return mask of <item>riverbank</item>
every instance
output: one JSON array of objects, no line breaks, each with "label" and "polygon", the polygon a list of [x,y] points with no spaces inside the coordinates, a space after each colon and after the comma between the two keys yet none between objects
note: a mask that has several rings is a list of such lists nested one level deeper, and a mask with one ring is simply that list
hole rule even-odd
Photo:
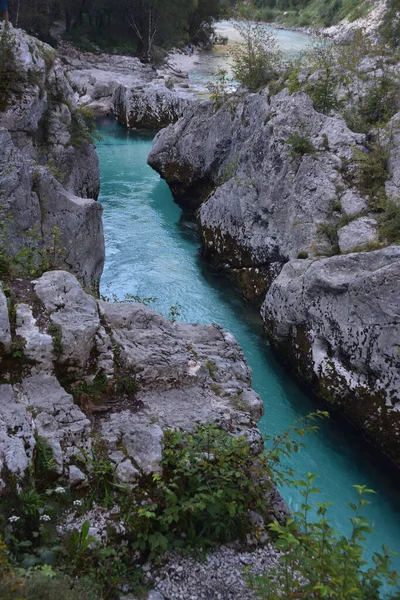
[{"label": "riverbank", "polygon": [[[249,18],[266,17],[265,23],[274,28],[302,32],[312,35],[318,34],[339,42],[351,37],[356,30],[362,29],[366,35],[376,38],[383,21],[387,7],[387,0],[378,0],[369,6],[350,7],[348,14],[342,15],[342,19],[334,25],[325,26],[317,21],[317,15],[308,11],[307,7],[300,10],[295,13],[290,11],[262,10],[254,10],[248,9],[243,14]],[[275,18],[271,22],[270,17],[275,12]],[[336,9],[340,11],[340,5]]]}]

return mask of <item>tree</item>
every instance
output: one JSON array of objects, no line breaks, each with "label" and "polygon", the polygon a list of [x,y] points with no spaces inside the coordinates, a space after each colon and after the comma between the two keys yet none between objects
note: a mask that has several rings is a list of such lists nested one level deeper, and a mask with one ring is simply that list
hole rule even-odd
[{"label": "tree", "polygon": [[238,43],[233,53],[234,60],[233,65],[233,73],[239,84],[245,86],[250,92],[254,92],[268,84],[271,80],[275,78],[282,63],[282,54],[278,48],[276,39],[263,23],[253,23],[249,21],[239,21],[235,26],[242,38],[244,42]]}]

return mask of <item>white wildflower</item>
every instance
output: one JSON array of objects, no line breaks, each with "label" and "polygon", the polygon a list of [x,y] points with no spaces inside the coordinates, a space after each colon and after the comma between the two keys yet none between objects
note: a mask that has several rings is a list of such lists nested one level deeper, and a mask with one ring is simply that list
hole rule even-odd
[{"label": "white wildflower", "polygon": [[19,516],[14,515],[10,517],[9,517],[8,521],[11,523],[18,522],[16,521],[20,520],[20,517]]},{"label": "white wildflower", "polygon": [[83,505],[83,500],[74,500],[73,503],[74,506],[78,507]]},{"label": "white wildflower", "polygon": [[43,514],[45,515],[40,516],[40,521],[47,522],[51,520],[51,517],[49,515]]},{"label": "white wildflower", "polygon": [[64,487],[60,486],[56,488],[55,488],[54,492],[58,494],[62,494],[66,491]]}]

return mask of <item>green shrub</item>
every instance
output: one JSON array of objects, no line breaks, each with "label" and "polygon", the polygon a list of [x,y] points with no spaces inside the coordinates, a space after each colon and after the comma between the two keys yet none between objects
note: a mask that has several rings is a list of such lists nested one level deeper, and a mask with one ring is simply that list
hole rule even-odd
[{"label": "green shrub", "polygon": [[388,200],[383,213],[380,217],[379,222],[379,231],[381,236],[391,244],[400,244],[400,205],[396,202]]},{"label": "green shrub", "polygon": [[297,259],[307,259],[308,257],[309,256],[307,251],[301,250],[303,251],[299,251],[297,255]]},{"label": "green shrub", "polygon": [[127,498],[127,510],[131,511],[127,519],[133,538],[133,546],[153,556],[175,547],[198,548],[242,538],[250,531],[249,510],[254,510],[266,516],[268,508],[266,494],[270,488],[270,482],[264,477],[258,478],[264,471],[265,457],[253,455],[246,439],[235,437],[211,425],[199,425],[194,432],[166,431],[164,441],[163,476],[155,474],[143,498],[136,499],[138,510],[132,513],[132,501]]},{"label": "green shrub", "polygon": [[371,208],[377,210],[383,210],[386,201],[385,190],[385,183],[389,176],[388,169],[389,151],[386,145],[382,145],[377,141],[372,144],[368,153],[362,152],[356,148],[353,155],[357,165],[357,185],[361,193],[369,198],[369,203]]},{"label": "green shrub", "polygon": [[233,65],[232,69],[235,79],[250,92],[254,92],[267,85],[271,80],[275,79],[282,62],[282,55],[278,48],[276,39],[273,34],[268,31],[263,24],[255,23],[248,21],[238,21],[235,26],[244,41],[238,44],[233,53]]},{"label": "green shrub", "polygon": [[95,140],[100,140],[101,136],[97,131],[95,120],[95,116],[92,110],[86,107],[80,107],[71,113],[71,124],[69,128],[70,138],[70,143],[73,147],[80,148],[85,143],[94,144]]},{"label": "green shrub", "polygon": [[316,156],[316,150],[310,139],[298,132],[296,132],[286,141],[290,146],[290,154],[293,158],[302,157],[308,153],[314,157]]},{"label": "green shrub", "polygon": [[231,83],[231,79],[227,77],[228,73],[225,69],[219,69],[216,74],[214,81],[207,84],[207,88],[210,94],[210,99],[214,102],[216,111],[217,110],[222,107],[227,101],[229,97],[229,87]]},{"label": "green shrub", "polygon": [[75,459],[79,466],[84,468],[88,475],[88,492],[86,496],[87,503],[90,507],[95,500],[105,506],[109,506],[119,486],[116,484],[116,469],[114,464],[110,462],[107,452],[107,448],[105,444],[102,440],[98,440],[96,444],[93,444],[91,450],[87,452],[84,448],[80,448],[80,453],[75,455]]},{"label": "green shrub", "polygon": [[57,598],[64,600],[98,600],[101,596],[101,590],[93,580],[74,580],[61,573],[57,573],[50,568],[39,568],[16,574],[9,574],[0,580],[0,598],[7,600],[54,600]]},{"label": "green shrub", "polygon": [[11,96],[19,85],[23,83],[23,79],[20,71],[15,61],[14,51],[15,43],[15,37],[9,28],[4,27],[0,37],[0,112],[5,111]]},{"label": "green shrub", "polygon": [[63,350],[62,335],[62,331],[60,326],[55,324],[50,324],[47,330],[48,334],[52,336],[53,340],[53,349],[56,359],[58,359],[62,356]]},{"label": "green shrub", "polygon": [[[258,597],[267,600],[276,600],[293,598],[307,600],[328,598],[334,600],[377,600],[384,598],[394,600],[392,595],[396,590],[400,592],[398,575],[391,567],[390,554],[384,545],[382,553],[374,553],[374,566],[368,568],[363,554],[365,536],[372,532],[367,518],[362,513],[362,508],[369,504],[364,495],[373,492],[364,486],[354,486],[358,493],[358,504],[350,504],[353,514],[351,520],[352,530],[349,536],[338,534],[327,518],[327,512],[330,502],[317,504],[315,508],[310,504],[310,495],[319,491],[314,484],[316,476],[307,472],[305,479],[296,481],[294,485],[301,490],[303,498],[300,509],[282,525],[276,522],[270,525],[270,530],[276,537],[275,544],[282,553],[276,566],[259,577],[250,578],[250,584],[256,591]],[[387,584],[394,590],[386,595],[382,588]],[[317,515],[317,520],[312,518],[313,513]]]}]

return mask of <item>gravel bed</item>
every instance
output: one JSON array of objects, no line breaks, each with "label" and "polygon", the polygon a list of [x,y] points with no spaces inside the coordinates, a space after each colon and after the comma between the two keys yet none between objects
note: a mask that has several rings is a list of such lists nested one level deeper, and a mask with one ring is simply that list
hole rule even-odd
[{"label": "gravel bed", "polygon": [[267,544],[252,550],[239,550],[226,546],[222,546],[208,553],[204,560],[193,556],[187,556],[177,553],[171,553],[166,556],[166,562],[161,568],[151,569],[149,565],[144,566],[148,576],[152,580],[156,591],[166,600],[256,600],[256,595],[246,586],[245,575],[245,569],[256,575],[260,574],[265,570],[273,568],[277,561],[279,554],[272,544]]}]

